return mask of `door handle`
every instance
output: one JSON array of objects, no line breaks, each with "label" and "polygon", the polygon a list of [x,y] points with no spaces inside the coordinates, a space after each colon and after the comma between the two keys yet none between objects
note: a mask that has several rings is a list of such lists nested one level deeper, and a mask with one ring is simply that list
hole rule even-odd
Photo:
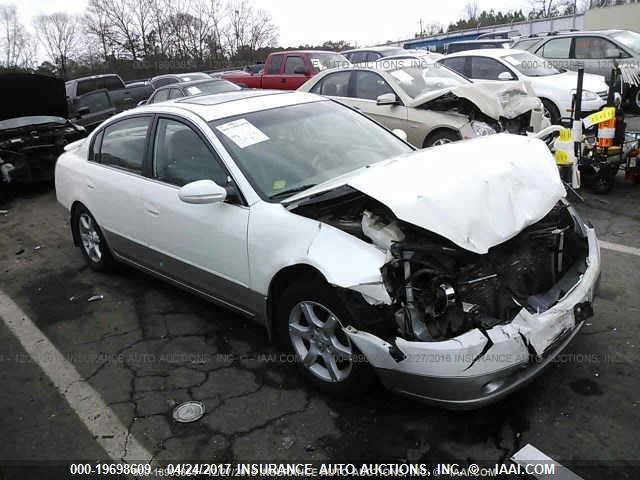
[{"label": "door handle", "polygon": [[90,189],[95,189],[95,186],[92,181],[88,180],[87,183],[87,187]]},{"label": "door handle", "polygon": [[153,216],[159,216],[159,212],[157,208],[152,204],[148,203],[145,203],[144,205],[146,212]]},{"label": "door handle", "polygon": [[281,78],[281,83],[286,83],[286,78]]},{"label": "door handle", "polygon": [[353,106],[353,109],[359,111],[361,111],[361,108],[357,106]]}]

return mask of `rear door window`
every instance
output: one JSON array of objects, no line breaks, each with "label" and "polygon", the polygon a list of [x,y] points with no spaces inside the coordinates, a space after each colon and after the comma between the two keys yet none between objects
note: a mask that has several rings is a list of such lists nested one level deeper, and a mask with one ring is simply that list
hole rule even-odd
[{"label": "rear door window", "polygon": [[109,76],[104,78],[104,88],[111,91],[124,89],[124,87],[122,83],[118,77],[113,76]]},{"label": "rear door window", "polygon": [[454,57],[452,58],[448,58],[441,61],[445,66],[460,74],[465,75],[463,76],[470,77],[469,72],[467,68],[467,57]]},{"label": "rear door window", "polygon": [[96,90],[100,88],[98,83],[98,79],[89,79],[85,80],[78,81],[76,95],[80,96],[85,94]]},{"label": "rear door window", "polygon": [[350,72],[346,71],[329,74],[317,84],[314,87],[311,91],[320,95],[333,96],[347,97],[350,77]]},{"label": "rear door window", "polygon": [[607,39],[600,37],[575,37],[574,42],[574,58],[579,59],[608,59],[617,58],[624,54],[617,46]]},{"label": "rear door window", "polygon": [[168,98],[171,99],[182,97],[183,95],[180,89],[176,88],[171,88],[169,94]]},{"label": "rear door window", "polygon": [[111,108],[111,104],[108,92],[101,90],[102,91],[97,91],[86,94],[79,98],[77,104],[77,108],[87,107],[90,113],[100,112]]},{"label": "rear door window", "polygon": [[167,89],[157,90],[153,97],[150,103],[156,103],[164,101],[168,99],[169,97],[169,89]]},{"label": "rear door window", "polygon": [[568,59],[570,54],[571,42],[572,40],[570,36],[565,38],[561,38],[553,39],[547,42],[539,49],[537,53],[543,57],[548,58]]},{"label": "rear door window", "polygon": [[122,120],[108,126],[104,130],[100,152],[99,161],[104,164],[124,169],[136,173],[142,173],[147,135],[151,121],[151,117],[147,116],[141,116]]}]

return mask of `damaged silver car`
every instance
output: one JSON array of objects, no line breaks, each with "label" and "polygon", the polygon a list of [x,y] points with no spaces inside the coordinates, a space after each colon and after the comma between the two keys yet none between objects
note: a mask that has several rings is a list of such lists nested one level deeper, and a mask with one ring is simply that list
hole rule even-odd
[{"label": "damaged silver car", "polygon": [[137,108],[108,120],[85,140],[68,146],[56,165],[57,199],[69,210],[74,241],[92,268],[104,271],[120,260],[261,322],[296,358],[301,373],[316,386],[338,397],[358,397],[378,380],[391,390],[449,407],[473,408],[500,398],[533,378],[568,344],[592,313],[593,294],[600,271],[600,256],[595,231],[568,205],[553,157],[542,140],[504,133],[419,151],[362,114],[323,97],[307,93],[249,90],[206,96],[196,96]]},{"label": "damaged silver car", "polygon": [[421,148],[503,132],[525,135],[529,133],[536,133],[551,125],[544,115],[542,103],[523,82],[507,85],[502,82],[475,84],[440,63],[409,59],[383,59],[372,65],[363,65],[323,71],[306,82],[299,90],[327,96],[366,114],[391,130],[402,130],[411,144]]}]

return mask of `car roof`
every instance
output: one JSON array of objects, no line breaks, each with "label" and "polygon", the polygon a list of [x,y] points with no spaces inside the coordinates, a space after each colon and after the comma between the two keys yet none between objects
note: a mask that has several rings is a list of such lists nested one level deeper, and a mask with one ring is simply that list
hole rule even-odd
[{"label": "car roof", "polygon": [[340,52],[341,53],[349,53],[363,51],[374,51],[381,52],[400,49],[404,48],[400,46],[378,46],[376,47],[365,47],[347,50]]},{"label": "car roof", "polygon": [[482,39],[468,40],[452,42],[451,41],[450,45],[457,44],[474,44],[479,43],[477,44],[496,43],[506,43],[512,41],[511,39],[498,39],[488,38],[486,39]]},{"label": "car roof", "polygon": [[449,58],[463,56],[484,56],[493,58],[497,58],[502,57],[513,54],[526,53],[532,53],[525,50],[506,48],[498,48],[494,49],[486,49],[468,50],[449,54],[442,58]]},{"label": "car roof", "polygon": [[295,91],[247,89],[243,90],[206,95],[199,95],[171,100],[156,104],[146,105],[128,111],[136,114],[143,113],[171,113],[190,112],[199,116],[207,122],[233,116],[280,107],[319,101],[330,101],[318,95]]},{"label": "car roof", "polygon": [[161,90],[173,88],[186,87],[192,86],[204,83],[215,82],[228,81],[221,78],[214,78],[212,77],[207,79],[203,79],[193,80],[185,82],[174,83],[162,86],[155,90]]}]

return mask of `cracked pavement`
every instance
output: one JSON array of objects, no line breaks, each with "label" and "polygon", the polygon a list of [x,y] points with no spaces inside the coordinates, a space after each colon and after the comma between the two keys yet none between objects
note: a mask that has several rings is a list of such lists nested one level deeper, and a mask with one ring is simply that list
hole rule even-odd
[{"label": "cracked pavement", "polygon": [[[1,207],[10,211],[0,217],[0,287],[18,304],[102,397],[132,435],[159,461],[203,461],[212,462],[269,461],[342,462],[383,461],[489,463],[503,462],[528,442],[585,478],[633,478],[631,471],[604,468],[614,464],[640,461],[635,435],[640,428],[640,370],[638,366],[640,257],[604,250],[601,289],[595,304],[596,314],[560,358],[533,383],[495,405],[473,412],[453,412],[431,407],[390,394],[378,386],[358,403],[334,401],[305,384],[278,348],[270,343],[263,327],[126,266],[109,275],[95,273],[86,267],[79,250],[73,247],[65,211],[56,204],[54,192],[46,188],[30,188]],[[41,370],[27,359],[19,344],[0,321],[0,370],[4,388],[0,392],[0,428],[6,441],[0,442],[0,460],[53,460],[104,459],[104,454]],[[619,177],[613,194],[601,197],[585,193],[586,203],[574,201],[579,211],[596,225],[600,239],[640,248],[640,189]],[[206,414],[198,422],[182,424],[172,420],[173,406],[190,399],[205,402]],[[87,302],[92,295],[104,295],[102,300]]]}]

